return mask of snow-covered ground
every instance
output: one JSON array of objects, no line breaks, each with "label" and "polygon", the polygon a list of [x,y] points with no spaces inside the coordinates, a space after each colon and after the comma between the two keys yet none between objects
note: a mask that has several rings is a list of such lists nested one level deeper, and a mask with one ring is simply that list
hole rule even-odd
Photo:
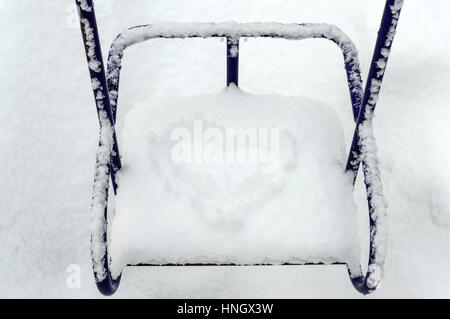
[{"label": "snow-covered ground", "polygon": [[[76,13],[73,1],[0,0],[0,168],[0,297],[98,297],[92,276],[89,249],[90,200],[98,135],[98,125]],[[450,23],[447,15],[450,5],[446,0],[406,0],[376,113],[375,129],[388,208],[390,237],[385,277],[381,287],[371,297],[450,297],[450,195],[450,127],[447,122],[450,117]],[[331,0],[241,1],[134,0],[128,1],[96,0],[96,8],[104,54],[117,33],[132,25],[166,21],[235,21],[324,22],[336,24],[352,38],[359,50],[364,79],[368,70],[384,1]],[[247,268],[126,268],[117,297],[287,297],[361,297],[352,288],[344,266],[304,267]],[[324,40],[292,41],[262,39],[242,41],[240,52],[240,87],[249,92],[263,94],[303,95],[320,99],[334,107],[344,125],[346,142],[351,140],[353,125],[341,54],[335,46]],[[128,49],[124,58],[118,116],[118,131],[122,129],[124,114],[137,104],[145,103],[151,95],[184,95],[216,93],[223,88],[225,80],[225,44],[218,39],[200,40],[156,40]],[[81,288],[69,289],[66,284],[68,265],[81,265]],[[359,214],[368,214],[363,188],[359,182],[355,196]]]}]

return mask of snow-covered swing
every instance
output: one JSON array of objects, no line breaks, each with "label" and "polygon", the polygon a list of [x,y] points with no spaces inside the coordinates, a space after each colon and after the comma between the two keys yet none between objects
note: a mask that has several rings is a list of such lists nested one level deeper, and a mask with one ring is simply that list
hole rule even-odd
[{"label": "snow-covered swing", "polygon": [[[137,265],[265,265],[346,264],[353,285],[360,293],[367,294],[376,289],[382,277],[387,234],[386,225],[386,205],[383,197],[372,127],[372,120],[401,9],[404,0],[387,0],[365,89],[361,79],[357,50],[348,36],[335,26],[326,24],[234,23],[165,23],[132,27],[117,36],[110,48],[107,71],[104,66],[92,0],[76,0],[100,125],[100,137],[95,176],[92,207],[91,250],[95,278],[99,291],[105,295],[112,295],[118,288],[123,267]],[[339,46],[343,53],[356,128],[347,161],[342,160],[342,133],[339,121],[329,106],[308,99],[247,94],[238,89],[239,38],[265,37],[298,40],[309,38],[322,38],[330,40]],[[128,113],[123,131],[123,158],[119,153],[115,129],[121,59],[127,47],[153,38],[196,38],[222,37],[227,39],[227,89],[218,95],[183,98],[162,98],[152,100],[152,108],[138,107]],[[239,165],[199,164],[192,156],[192,163],[174,158],[173,137],[181,138],[186,132],[205,133],[213,126],[209,133],[228,132],[225,128],[278,128],[261,133],[267,140],[268,151],[277,146],[275,171],[270,156],[265,158],[265,166],[259,162]],[[352,223],[355,213],[352,200],[352,191],[361,162],[363,170],[370,218],[370,247],[367,273],[363,272],[358,256],[359,246],[354,244],[357,223]],[[108,196],[110,181],[116,198],[114,224],[108,227]],[[244,145],[258,149],[262,142],[253,145],[250,136]],[[233,145],[233,156],[237,156],[239,146]],[[330,138],[338,142],[330,145]]]}]

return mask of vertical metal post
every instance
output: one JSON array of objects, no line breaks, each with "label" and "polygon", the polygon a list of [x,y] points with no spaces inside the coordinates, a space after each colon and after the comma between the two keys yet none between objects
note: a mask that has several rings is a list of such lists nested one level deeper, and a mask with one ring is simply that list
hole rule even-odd
[{"label": "vertical metal post", "polygon": [[[114,120],[111,108],[105,73],[105,65],[103,61],[93,2],[92,0],[75,0],[77,6],[80,20],[82,36],[89,68],[93,92],[96,103],[97,112],[99,120],[100,128],[102,128],[102,114],[105,112],[111,128],[113,141],[112,152],[109,156],[109,165],[104,165],[99,162],[97,156],[96,171],[96,177],[99,172],[105,170],[110,175],[114,191],[116,193],[117,187],[115,179],[115,174],[121,167],[121,162],[114,127]],[[109,257],[107,245],[107,207],[109,183],[103,183],[96,186],[94,182],[94,186],[98,192],[102,194],[102,198],[97,199],[105,203],[104,211],[102,213],[104,218],[102,228],[101,241],[91,233],[91,254],[94,266],[93,269],[97,287],[103,295],[112,295],[118,288],[120,281],[120,276],[113,280],[109,267]],[[105,248],[100,259],[94,251],[94,246],[104,245]],[[100,136],[99,147],[103,143]]]},{"label": "vertical metal post", "polygon": [[77,0],[76,3],[78,10],[84,46],[88,63],[94,97],[96,102],[97,111],[100,126],[101,126],[100,115],[101,111],[105,111],[113,131],[113,152],[111,155],[111,164],[110,171],[114,192],[118,188],[115,179],[115,174],[121,167],[121,163],[114,126],[114,120],[110,102],[105,73],[105,65],[103,62],[102,52],[100,42],[95,14],[93,0],[87,0],[83,1]]},{"label": "vertical metal post", "polygon": [[[347,163],[347,170],[354,172],[354,179],[356,179],[357,174],[361,160],[361,156],[359,129],[360,125],[367,120],[368,114],[372,114],[375,109],[377,103],[389,56],[400,14],[403,0],[387,0],[385,6],[383,15],[369,72],[365,88],[364,95],[358,117],[350,151]],[[399,5],[398,9],[395,5]]]},{"label": "vertical metal post", "polygon": [[352,278],[352,282],[355,288],[360,292],[364,294],[368,294],[375,290],[378,283],[370,283],[372,272],[381,271],[384,261],[384,256],[381,252],[381,257],[377,257],[377,250],[384,250],[374,243],[378,234],[385,225],[380,225],[380,216],[374,216],[374,211],[372,202],[373,198],[373,185],[374,181],[367,177],[367,173],[370,169],[368,164],[362,156],[361,141],[360,131],[362,124],[372,120],[373,115],[378,99],[384,75],[400,14],[403,0],[387,0],[385,6],[383,15],[370,68],[360,111],[358,117],[350,151],[347,163],[347,171],[353,172],[353,182],[355,182],[359,167],[362,162],[366,190],[369,208],[370,238],[369,258],[368,269],[366,275]]},{"label": "vertical metal post", "polygon": [[227,38],[227,86],[230,86],[232,84],[238,86],[238,79],[239,59],[239,38],[237,39],[231,38]]}]

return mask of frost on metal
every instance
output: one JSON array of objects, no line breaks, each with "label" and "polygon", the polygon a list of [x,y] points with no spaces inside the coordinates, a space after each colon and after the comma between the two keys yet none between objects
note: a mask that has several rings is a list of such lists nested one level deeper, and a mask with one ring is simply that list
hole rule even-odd
[{"label": "frost on metal", "polygon": [[87,12],[91,12],[92,11],[92,7],[87,3],[87,0],[77,0],[77,2],[82,10]]},{"label": "frost on metal", "polygon": [[239,49],[237,45],[235,44],[234,43],[231,47],[230,52],[230,57],[235,58],[238,56]]},{"label": "frost on metal", "polygon": [[96,43],[95,45],[94,36],[94,32],[92,27],[91,27],[89,22],[87,18],[82,18],[81,20],[83,31],[82,29],[84,36],[85,34],[85,41],[86,53],[88,57],[88,65],[91,70],[97,73],[101,71],[101,63],[98,59],[95,53]]},{"label": "frost on metal", "polygon": [[96,157],[96,164],[93,191],[91,209],[91,254],[93,262],[93,267],[96,274],[96,280],[101,281],[106,278],[106,270],[104,266],[106,253],[106,243],[104,239],[106,235],[106,216],[105,216],[107,204],[110,173],[110,167],[111,155],[113,152],[113,129],[102,101],[104,97],[100,83],[95,77],[92,81],[96,102],[99,110],[100,130],[100,139]]},{"label": "frost on metal", "polygon": [[[403,5],[403,0],[396,0],[394,4],[390,8],[392,15],[392,20],[390,28],[384,43],[385,48],[383,48],[382,53],[383,57],[384,58],[379,61],[381,63],[379,68],[381,69],[380,72],[383,71],[383,73],[379,73],[383,76],[385,66],[388,58],[389,57],[390,49],[389,49],[392,44],[393,40],[394,39],[399,18],[401,9]],[[383,65],[384,62],[384,67]]]},{"label": "frost on metal", "polygon": [[387,202],[383,194],[383,188],[379,171],[379,164],[377,156],[377,150],[374,138],[372,120],[373,114],[370,110],[371,114],[366,114],[367,120],[359,126],[359,134],[360,136],[359,145],[361,149],[361,156],[363,160],[363,166],[365,181],[367,188],[367,194],[369,199],[370,209],[370,218],[377,226],[372,229],[370,234],[374,249],[372,258],[372,262],[368,270],[368,277],[367,282],[370,288],[375,288],[378,284],[381,278],[385,256],[387,240],[387,215],[386,210],[387,206]]},{"label": "frost on metal", "polygon": [[387,228],[387,202],[383,195],[383,187],[381,181],[377,151],[373,130],[373,126],[374,110],[378,100],[382,82],[390,52],[391,47],[395,34],[401,9],[403,4],[403,0],[397,0],[390,7],[392,18],[389,30],[384,41],[384,47],[381,48],[381,58],[375,61],[376,73],[374,78],[370,79],[369,93],[370,93],[364,115],[364,122],[358,126],[359,142],[361,153],[359,160],[363,161],[363,167],[370,207],[370,218],[372,223],[376,224],[376,227],[372,227],[370,236],[373,243],[372,261],[368,268],[367,285],[371,288],[375,288],[382,278],[384,272],[383,267],[386,253],[387,239],[388,235]]},{"label": "frost on metal", "polygon": [[338,45],[343,53],[348,75],[352,97],[352,102],[355,109],[359,110],[363,91],[357,49],[349,37],[336,26],[328,24],[317,24],[313,23],[305,24],[284,24],[272,22],[266,23],[237,23],[233,22],[225,23],[173,23],[169,22],[152,25],[146,25],[131,28],[119,34],[112,44],[109,52],[107,78],[110,91],[110,105],[115,110],[117,101],[117,91],[121,66],[121,60],[123,56],[123,51],[130,46],[154,38],[183,38],[198,37],[202,38],[213,37],[227,37],[229,41],[233,41],[233,39],[253,37],[266,37],[283,38],[293,40],[298,40],[310,38],[324,38],[332,41]]},{"label": "frost on metal", "polygon": [[387,38],[385,42],[385,46],[387,47],[391,46],[393,40],[396,32],[396,28],[398,23],[399,18],[401,9],[403,5],[404,0],[396,0],[395,2],[390,8],[392,15],[392,21],[389,32],[387,36]]}]

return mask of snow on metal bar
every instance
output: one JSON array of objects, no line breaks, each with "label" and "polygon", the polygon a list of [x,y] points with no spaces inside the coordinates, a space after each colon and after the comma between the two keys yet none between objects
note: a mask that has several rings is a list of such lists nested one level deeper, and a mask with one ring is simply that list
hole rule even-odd
[{"label": "snow on metal bar", "polygon": [[387,242],[387,216],[386,211],[387,203],[384,197],[380,174],[372,122],[390,52],[403,3],[403,0],[387,0],[373,57],[364,94],[363,103],[358,118],[347,165],[347,170],[351,172],[355,181],[361,161],[363,166],[364,177],[369,205],[371,242],[368,271],[364,283],[360,283],[364,293],[369,293],[377,287],[384,273],[384,264]]},{"label": "snow on metal bar", "polygon": [[108,267],[106,214],[108,197],[108,193],[110,176],[115,190],[116,186],[114,177],[116,172],[121,166],[115,134],[111,110],[109,102],[109,95],[106,83],[105,71],[102,59],[102,56],[92,0],[76,0],[80,19],[81,28],[91,80],[92,88],[94,94],[100,127],[100,134],[99,147],[97,151],[95,173],[91,209],[91,255],[93,263],[93,269],[97,283],[103,282],[109,276]]},{"label": "snow on metal bar", "polygon": [[218,37],[224,37],[237,40],[242,37],[263,37],[282,38],[290,40],[299,40],[311,38],[322,38],[330,40],[337,44],[343,52],[355,122],[359,112],[363,94],[362,83],[357,49],[349,37],[335,25],[310,23],[304,24],[285,24],[272,22],[264,23],[176,23],[167,23],[138,26],[126,30],[117,36],[110,48],[108,60],[107,80],[111,98],[110,102],[115,120],[121,63],[123,52],[129,46],[154,38],[188,38],[197,37],[201,38]]},{"label": "snow on metal bar", "polygon": [[77,3],[82,10],[86,12],[92,12],[92,1],[86,0],[76,0]]}]

